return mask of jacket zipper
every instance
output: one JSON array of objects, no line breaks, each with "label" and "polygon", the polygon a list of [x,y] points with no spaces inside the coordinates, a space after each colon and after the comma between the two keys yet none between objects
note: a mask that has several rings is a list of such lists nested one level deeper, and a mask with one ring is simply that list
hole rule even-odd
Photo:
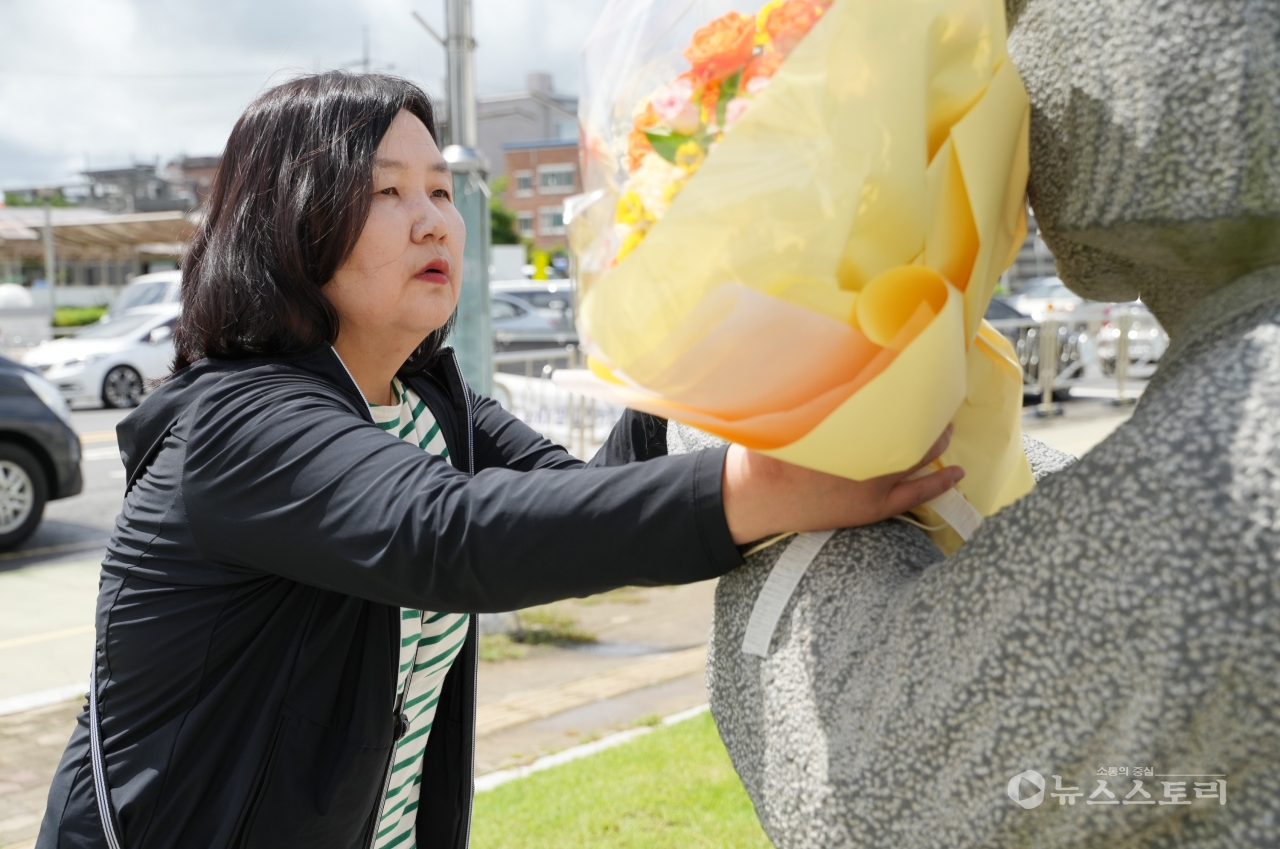
[{"label": "jacket zipper", "polygon": [[[398,744],[402,734],[396,733],[393,737],[384,774],[384,779],[375,806],[368,849],[374,849],[379,831],[387,794],[392,776]],[[401,719],[416,664],[416,648],[403,687],[396,698],[393,715],[396,731],[400,731]],[[362,399],[364,393],[334,347],[333,352]]]},{"label": "jacket zipper", "polygon": [[[374,817],[370,840],[368,845],[369,849],[374,849],[380,827],[382,814],[386,801],[386,796],[392,776],[399,739],[404,735],[402,733],[394,733],[394,738],[392,742],[384,775],[382,788],[375,806]],[[404,714],[404,707],[413,677],[416,664],[417,648],[415,644],[415,650],[403,687],[396,700],[393,714],[396,732],[401,732],[401,718]]]},{"label": "jacket zipper", "polygon": [[[471,765],[473,774],[468,791],[468,806],[464,839],[461,849],[469,849],[474,801],[474,770],[476,745],[475,730],[478,713],[478,662],[473,667],[473,710],[471,741]],[[463,388],[467,422],[466,427],[468,446],[468,455],[469,473],[473,478],[475,474],[474,449],[474,436],[473,407],[469,387],[466,382],[455,352],[451,352],[454,365],[460,382]]]}]

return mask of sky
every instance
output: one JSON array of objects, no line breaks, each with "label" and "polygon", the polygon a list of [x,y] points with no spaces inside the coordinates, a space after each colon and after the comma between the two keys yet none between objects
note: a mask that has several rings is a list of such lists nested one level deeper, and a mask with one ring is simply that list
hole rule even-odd
[{"label": "sky", "polygon": [[[219,153],[236,117],[257,93],[298,73],[360,64],[364,29],[368,28],[372,68],[406,76],[437,96],[443,92],[445,52],[410,16],[416,10],[440,32],[444,32],[444,0],[25,0],[0,0],[0,187],[7,189],[73,183],[87,166],[97,169]],[[477,90],[480,95],[522,89],[528,72],[551,72],[557,89],[577,94],[581,48],[605,0],[474,0]]]}]

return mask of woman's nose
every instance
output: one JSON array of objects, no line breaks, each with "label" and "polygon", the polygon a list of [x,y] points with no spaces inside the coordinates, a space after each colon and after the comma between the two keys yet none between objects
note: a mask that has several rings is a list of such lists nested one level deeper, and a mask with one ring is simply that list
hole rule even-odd
[{"label": "woman's nose", "polygon": [[445,215],[431,199],[424,195],[415,206],[413,213],[413,222],[411,226],[411,238],[416,244],[431,239],[443,239],[447,234],[447,220]]}]

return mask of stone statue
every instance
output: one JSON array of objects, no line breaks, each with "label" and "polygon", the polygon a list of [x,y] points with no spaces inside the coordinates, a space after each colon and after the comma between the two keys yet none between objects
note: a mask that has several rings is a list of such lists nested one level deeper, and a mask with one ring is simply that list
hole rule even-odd
[{"label": "stone statue", "polygon": [[[1273,0],[1009,0],[1010,50],[1032,98],[1030,201],[1066,284],[1088,299],[1128,300],[1141,295],[1174,339],[1131,420],[1077,462],[1027,440],[1038,483],[1034,492],[990,519],[956,555],[946,560],[919,529],[898,520],[835,534],[818,555],[787,604],[764,659],[741,650],[749,612],[784,543],[761,551],[718,585],[708,676],[713,716],[767,832],[778,847],[1280,847],[1280,4]],[[689,450],[711,439],[684,426],[669,430],[672,451]]]}]

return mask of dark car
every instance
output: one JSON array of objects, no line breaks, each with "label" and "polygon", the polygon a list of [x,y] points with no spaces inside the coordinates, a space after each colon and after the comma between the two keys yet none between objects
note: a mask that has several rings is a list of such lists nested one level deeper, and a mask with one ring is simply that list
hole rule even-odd
[{"label": "dark car", "polygon": [[558,347],[577,342],[577,337],[573,327],[571,313],[565,305],[568,299],[567,295],[562,296],[560,301],[550,301],[551,306],[540,307],[534,302],[524,296],[502,291],[491,292],[490,299],[493,337],[496,350]]},{"label": "dark car", "polygon": [[0,549],[12,548],[28,538],[40,523],[46,502],[79,494],[83,486],[79,437],[70,426],[70,410],[65,400],[55,387],[36,372],[0,355]]}]

